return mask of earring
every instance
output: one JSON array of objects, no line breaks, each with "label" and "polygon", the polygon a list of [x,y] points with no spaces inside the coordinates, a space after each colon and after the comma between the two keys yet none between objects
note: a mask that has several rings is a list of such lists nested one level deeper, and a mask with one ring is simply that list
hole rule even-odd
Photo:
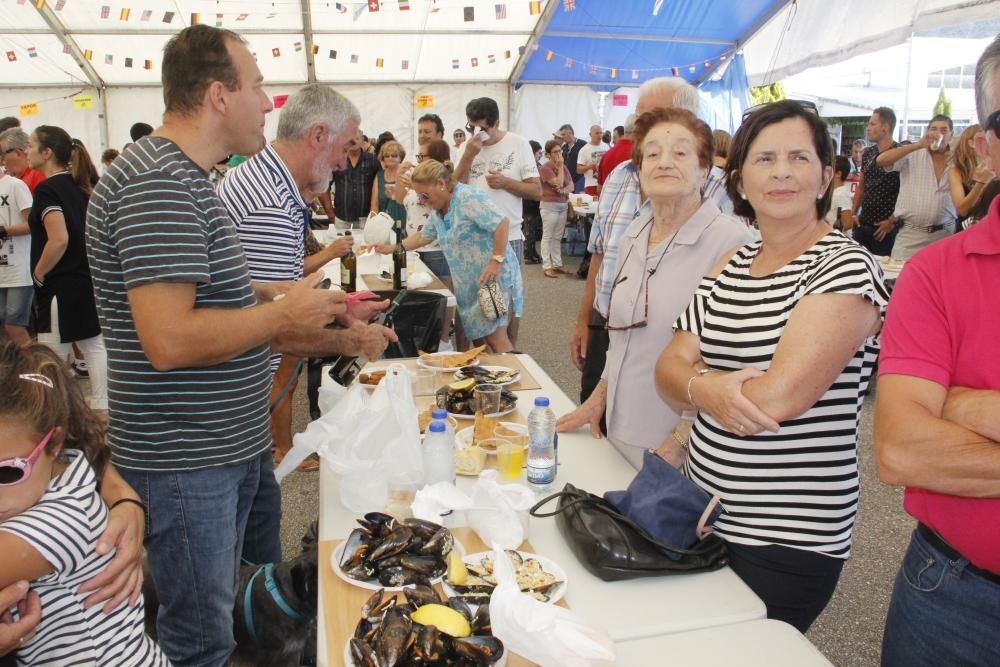
[{"label": "earring", "polygon": [[822,192],[821,194],[817,195],[816,200],[818,201],[823,199],[824,195]]},{"label": "earring", "polygon": [[748,199],[746,195],[742,193],[740,194],[741,200],[742,198],[745,202]]}]

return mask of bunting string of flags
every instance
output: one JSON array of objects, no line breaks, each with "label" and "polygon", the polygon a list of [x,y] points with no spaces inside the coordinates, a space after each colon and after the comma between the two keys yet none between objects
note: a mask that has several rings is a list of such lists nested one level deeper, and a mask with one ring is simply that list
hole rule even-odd
[{"label": "bunting string of flags", "polygon": [[[691,63],[642,68],[631,68],[627,70],[632,80],[637,80],[642,76],[669,71],[675,77],[680,76],[681,71],[685,71],[689,74],[695,74],[700,66],[705,70],[712,70],[718,63],[722,63],[732,56],[731,49],[716,57],[695,63]],[[605,71],[610,79],[618,79],[618,68],[577,61],[568,56],[546,49],[544,57],[545,62],[562,62],[564,68],[571,68],[578,66],[589,72],[593,77]],[[540,46],[536,43],[532,45],[532,50],[537,50]]]}]

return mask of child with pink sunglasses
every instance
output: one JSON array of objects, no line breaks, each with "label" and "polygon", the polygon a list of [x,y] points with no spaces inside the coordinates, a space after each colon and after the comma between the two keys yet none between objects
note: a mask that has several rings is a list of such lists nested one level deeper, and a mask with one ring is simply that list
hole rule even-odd
[{"label": "child with pink sunglasses", "polygon": [[[61,359],[43,345],[33,345],[20,349],[11,344],[0,345],[0,480],[0,551],[4,560],[0,572],[0,590],[26,579],[41,603],[41,621],[32,635],[19,639],[15,654],[19,664],[158,665],[170,665],[158,647],[144,632],[144,615],[141,597],[135,605],[124,603],[106,614],[100,605],[85,606],[87,595],[78,590],[113,559],[114,553],[98,554],[95,547],[107,524],[109,511],[97,490],[110,454],[104,442],[103,428],[87,405],[77,384],[67,373]],[[18,609],[0,610],[0,623],[10,623],[18,616]]]}]

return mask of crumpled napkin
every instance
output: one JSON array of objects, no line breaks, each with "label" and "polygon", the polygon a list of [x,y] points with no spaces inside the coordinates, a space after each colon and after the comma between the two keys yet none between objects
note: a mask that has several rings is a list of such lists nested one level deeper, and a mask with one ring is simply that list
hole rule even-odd
[{"label": "crumpled napkin", "polygon": [[408,289],[420,289],[429,285],[430,285],[433,280],[432,276],[424,271],[416,271],[408,276]]}]

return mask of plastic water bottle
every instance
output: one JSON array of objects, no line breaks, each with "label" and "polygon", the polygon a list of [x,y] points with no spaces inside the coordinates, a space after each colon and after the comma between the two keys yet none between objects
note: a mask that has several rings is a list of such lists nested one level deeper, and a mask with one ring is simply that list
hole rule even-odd
[{"label": "plastic water bottle", "polygon": [[425,477],[425,484],[429,485],[441,482],[455,483],[456,477],[454,454],[454,440],[447,431],[445,421],[435,420],[429,424],[428,432],[423,445],[423,458]]},{"label": "plastic water bottle", "polygon": [[527,464],[527,479],[531,487],[540,493],[549,492],[556,477],[556,463],[555,434],[556,416],[549,406],[549,399],[545,397],[537,397],[534,402],[534,407],[528,417],[529,444]]},{"label": "plastic water bottle", "polygon": [[446,431],[449,435],[449,437],[454,443],[455,434],[455,430],[448,418],[447,410],[440,408],[436,408],[432,410],[431,415],[432,420],[437,420],[442,421],[445,425]]}]

